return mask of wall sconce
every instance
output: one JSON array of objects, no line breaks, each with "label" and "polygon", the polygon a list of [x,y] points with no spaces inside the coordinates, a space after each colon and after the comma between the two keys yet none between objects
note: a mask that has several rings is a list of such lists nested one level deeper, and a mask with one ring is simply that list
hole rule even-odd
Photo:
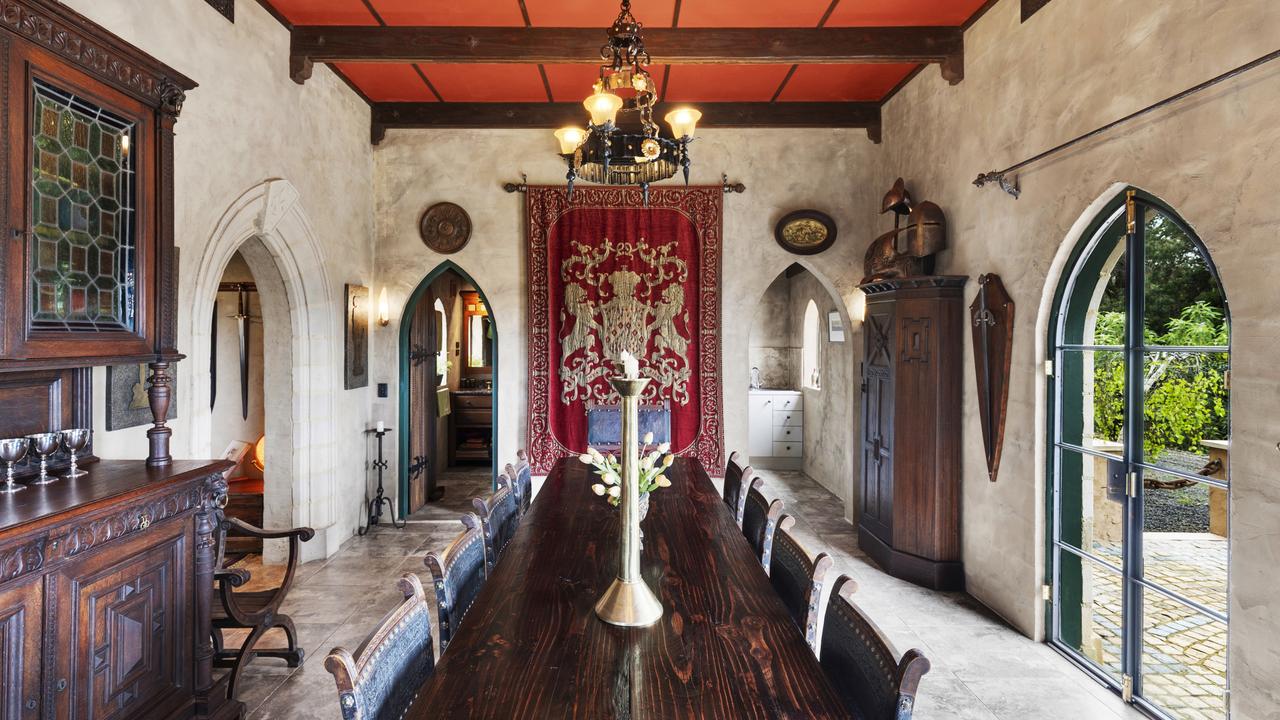
[{"label": "wall sconce", "polygon": [[377,306],[377,321],[380,326],[385,327],[390,324],[389,306],[386,287],[384,286],[379,295]]}]

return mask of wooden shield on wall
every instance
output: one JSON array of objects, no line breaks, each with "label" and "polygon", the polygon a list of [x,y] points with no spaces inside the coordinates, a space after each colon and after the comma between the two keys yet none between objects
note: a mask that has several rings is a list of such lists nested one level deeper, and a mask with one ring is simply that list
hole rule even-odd
[{"label": "wooden shield on wall", "polygon": [[989,479],[992,483],[997,479],[1006,419],[1015,305],[1007,293],[999,276],[994,274],[984,274],[979,279],[979,291],[970,307],[975,367],[980,415]]}]

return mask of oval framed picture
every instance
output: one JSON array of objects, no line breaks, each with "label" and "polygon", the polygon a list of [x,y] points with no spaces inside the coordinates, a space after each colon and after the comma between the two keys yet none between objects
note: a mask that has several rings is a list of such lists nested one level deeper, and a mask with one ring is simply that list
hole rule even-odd
[{"label": "oval framed picture", "polygon": [[834,221],[828,214],[815,210],[798,210],[785,215],[775,226],[775,238],[779,245],[791,253],[805,255],[817,254],[829,248],[836,241],[837,229]]},{"label": "oval framed picture", "polygon": [[420,234],[425,245],[433,251],[444,254],[450,254],[459,251],[467,244],[472,230],[471,219],[464,209],[456,204],[448,202],[442,202],[431,206],[422,215],[419,226]]}]

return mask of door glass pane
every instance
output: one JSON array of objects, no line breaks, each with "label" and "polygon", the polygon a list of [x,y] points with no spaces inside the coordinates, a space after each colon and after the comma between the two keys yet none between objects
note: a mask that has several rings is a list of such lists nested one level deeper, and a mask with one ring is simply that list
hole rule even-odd
[{"label": "door glass pane", "polygon": [[135,264],[133,226],[134,180],[129,155],[129,141],[134,131],[133,124],[62,90],[37,80],[33,83],[31,218],[32,233],[29,266],[31,280],[30,317],[32,328],[107,329],[134,329]]},{"label": "door glass pane", "polygon": [[1060,449],[1058,455],[1058,518],[1057,529],[1060,542],[1083,550],[1119,568],[1123,566],[1122,556],[1124,505],[1115,499],[1114,491],[1109,495],[1108,488],[1112,473],[1117,472],[1123,477],[1123,467],[1105,458],[1080,453],[1067,449]]},{"label": "door glass pane", "polygon": [[1119,351],[1063,350],[1060,354],[1060,372],[1063,389],[1060,412],[1060,442],[1103,453],[1119,458],[1123,455],[1121,442],[1123,435],[1125,389],[1126,385],[1125,354]]},{"label": "door glass pane", "polygon": [[1122,583],[1120,574],[1102,565],[1064,550],[1058,550],[1059,576],[1056,604],[1059,641],[1079,653],[1118,682],[1122,679]]},{"label": "door glass pane", "polygon": [[1095,246],[1077,268],[1072,277],[1071,296],[1067,299],[1066,318],[1063,326],[1062,341],[1064,345],[1088,345],[1123,346],[1125,339],[1127,268],[1125,253],[1125,223],[1122,215],[1099,232]]},{"label": "door glass pane", "polygon": [[1144,579],[1224,614],[1228,613],[1227,604],[1228,544],[1227,533],[1227,490],[1169,475],[1147,470],[1144,474],[1144,522],[1143,545]]},{"label": "door glass pane", "polygon": [[1141,696],[1179,718],[1225,718],[1227,625],[1150,589],[1143,589],[1143,612]]},{"label": "door glass pane", "polygon": [[1144,353],[1143,379],[1145,394],[1143,413],[1144,462],[1187,473],[1214,476],[1226,481],[1226,467],[1229,430],[1229,398],[1226,386],[1228,354],[1224,353],[1163,351]]},{"label": "door glass pane", "polygon": [[1144,252],[1145,256],[1143,300],[1146,329],[1144,344],[1175,346],[1227,346],[1229,337],[1225,296],[1196,242],[1178,222],[1158,209],[1147,207],[1145,214]]}]

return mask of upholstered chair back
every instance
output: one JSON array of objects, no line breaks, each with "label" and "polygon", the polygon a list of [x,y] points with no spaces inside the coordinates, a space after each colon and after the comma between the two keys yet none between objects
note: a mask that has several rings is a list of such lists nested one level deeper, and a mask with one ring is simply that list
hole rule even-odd
[{"label": "upholstered chair back", "polygon": [[432,575],[437,601],[440,652],[444,652],[450,640],[456,633],[458,626],[483,586],[486,578],[486,553],[484,536],[480,520],[476,515],[469,513],[461,518],[466,529],[441,552],[432,551],[425,557],[425,563]]},{"label": "upholstered chair back", "polygon": [[930,670],[930,662],[916,649],[908,650],[898,661],[889,642],[868,617],[846,597],[856,586],[850,577],[842,575],[835,583],[825,614],[820,656],[820,665],[853,716],[857,717],[908,720],[912,715],[916,693],[922,676]]},{"label": "upholstered chair back", "polygon": [[744,535],[760,559],[765,570],[769,569],[773,539],[777,525],[783,516],[784,504],[782,500],[776,499],[770,504],[758,487],[752,487],[748,492],[745,499],[742,527]]},{"label": "upholstered chair back", "polygon": [[745,500],[744,487],[749,487],[751,480],[754,476],[754,471],[742,463],[742,456],[736,452],[732,452],[726,466],[723,487],[722,498],[733,514],[737,523],[741,528],[743,507]]},{"label": "upholstered chair back", "polygon": [[529,509],[532,499],[532,473],[531,466],[528,460],[527,453],[523,450],[517,450],[517,463],[513,466],[507,465],[508,475],[513,480],[513,487],[519,501],[520,511],[522,515]]},{"label": "upholstered chair back", "polygon": [[831,558],[824,552],[811,560],[807,552],[791,533],[795,521],[792,516],[784,515],[778,522],[772,545],[769,572],[770,581],[777,593],[804,634],[811,648],[817,650],[816,643],[819,624],[819,609],[825,577],[832,564]]},{"label": "upholstered chair back", "polygon": [[354,654],[342,647],[335,647],[325,659],[325,667],[334,677],[337,685],[340,709],[344,720],[398,720],[417,696],[419,689],[434,669],[434,652],[428,606],[422,586],[416,574],[406,573],[397,581],[405,600],[387,614]]},{"label": "upholstered chair back", "polygon": [[518,501],[506,476],[500,475],[498,481],[499,487],[487,500],[483,498],[473,498],[473,506],[481,521],[485,543],[487,573],[491,573],[505,547],[515,533],[520,519]]}]

